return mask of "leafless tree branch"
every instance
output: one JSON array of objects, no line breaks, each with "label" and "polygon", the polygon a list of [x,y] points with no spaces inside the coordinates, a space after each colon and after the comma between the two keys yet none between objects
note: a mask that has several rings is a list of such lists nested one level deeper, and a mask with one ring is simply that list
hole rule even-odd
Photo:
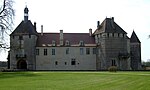
[{"label": "leafless tree branch", "polygon": [[1,3],[0,6],[1,4],[0,9],[0,48],[5,48],[9,45],[7,45],[5,39],[8,35],[8,33],[10,33],[12,29],[14,17],[15,16],[15,12],[13,8],[13,5],[14,1],[12,0],[2,0],[2,2],[0,2]]}]

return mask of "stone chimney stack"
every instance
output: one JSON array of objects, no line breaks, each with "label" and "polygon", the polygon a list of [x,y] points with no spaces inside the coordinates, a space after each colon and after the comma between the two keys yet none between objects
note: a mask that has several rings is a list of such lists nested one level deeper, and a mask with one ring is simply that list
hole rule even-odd
[{"label": "stone chimney stack", "polygon": [[112,17],[112,21],[114,22],[114,17]]},{"label": "stone chimney stack", "polygon": [[97,29],[100,25],[100,21],[97,21]]},{"label": "stone chimney stack", "polygon": [[41,36],[43,36],[43,25],[41,25]]},{"label": "stone chimney stack", "polygon": [[92,36],[92,29],[90,27],[89,31],[89,35]]},{"label": "stone chimney stack", "polygon": [[114,17],[112,17],[111,20],[111,24],[113,28],[114,29],[115,29],[114,22]]},{"label": "stone chimney stack", "polygon": [[36,31],[36,22],[34,22],[34,28]]},{"label": "stone chimney stack", "polygon": [[63,30],[60,30],[60,46],[64,45],[63,44]]}]

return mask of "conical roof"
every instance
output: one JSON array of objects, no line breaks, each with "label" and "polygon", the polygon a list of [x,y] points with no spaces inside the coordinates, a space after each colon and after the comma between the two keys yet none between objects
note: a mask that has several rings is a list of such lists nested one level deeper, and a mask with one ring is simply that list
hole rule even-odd
[{"label": "conical roof", "polygon": [[131,43],[141,43],[137,36],[135,32],[133,30],[130,40]]}]

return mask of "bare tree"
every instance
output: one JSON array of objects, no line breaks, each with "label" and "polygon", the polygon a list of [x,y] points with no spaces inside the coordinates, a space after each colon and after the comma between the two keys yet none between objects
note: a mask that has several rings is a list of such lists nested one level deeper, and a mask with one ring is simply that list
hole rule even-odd
[{"label": "bare tree", "polygon": [[8,34],[12,29],[13,21],[15,14],[13,7],[13,2],[14,4],[13,0],[0,0],[1,1],[0,4],[0,48],[7,48],[7,43],[6,45],[5,37],[8,37],[5,35],[9,35]]}]

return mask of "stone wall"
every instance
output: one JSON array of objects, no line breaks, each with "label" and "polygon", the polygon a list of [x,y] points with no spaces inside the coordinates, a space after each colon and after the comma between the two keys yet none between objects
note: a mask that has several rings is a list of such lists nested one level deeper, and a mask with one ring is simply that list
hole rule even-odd
[{"label": "stone wall", "polygon": [[130,45],[131,53],[131,68],[134,70],[141,70],[142,69],[141,64],[141,44],[139,43],[132,43],[130,44],[131,46]]},{"label": "stone wall", "polygon": [[[129,59],[130,48],[129,50],[130,46],[129,40],[126,36],[126,35],[114,33],[116,34],[112,35],[112,33],[106,34],[108,33],[104,33],[99,35],[101,36],[98,39],[98,48],[99,54],[98,52],[97,59],[98,57],[97,62],[101,63],[100,64],[100,65],[99,69],[102,70],[107,70],[109,67],[114,65],[117,66],[118,69],[123,70],[130,70],[130,57]],[[119,55],[123,55],[120,57],[125,57],[123,58],[119,58]]]},{"label": "stone wall", "polygon": [[[37,37],[34,35],[24,35],[22,36],[21,34],[19,37],[19,35],[17,36],[11,36],[10,39],[11,50],[10,51],[10,68],[13,69],[17,69],[17,64],[19,60],[25,60],[27,64],[27,69],[30,70],[35,70],[35,51],[36,41]],[[20,36],[22,37],[22,39],[18,39],[20,38]]]},{"label": "stone wall", "polygon": [[[93,54],[93,48],[96,48],[94,47],[37,47],[38,50],[39,48],[39,55],[36,55],[36,70],[96,70],[96,54]],[[89,48],[90,50],[90,54],[86,54],[86,48]],[[47,49],[47,55],[44,55],[44,49]],[[55,55],[52,55],[52,49],[55,49]],[[83,48],[83,52],[80,51],[80,48]],[[69,52],[67,52],[68,54],[67,53],[66,55],[66,50],[69,49]]]}]

